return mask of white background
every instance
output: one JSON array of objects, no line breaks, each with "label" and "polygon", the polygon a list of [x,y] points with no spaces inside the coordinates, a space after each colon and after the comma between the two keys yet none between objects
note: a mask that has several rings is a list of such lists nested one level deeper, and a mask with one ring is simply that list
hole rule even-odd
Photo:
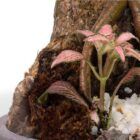
[{"label": "white background", "polygon": [[20,82],[23,78],[24,74],[33,63],[39,51],[40,50],[46,46],[49,41],[53,26],[53,15],[55,0],[0,0],[0,116],[4,115],[4,114],[8,113],[10,107],[12,102],[13,94],[15,88],[19,81]]}]

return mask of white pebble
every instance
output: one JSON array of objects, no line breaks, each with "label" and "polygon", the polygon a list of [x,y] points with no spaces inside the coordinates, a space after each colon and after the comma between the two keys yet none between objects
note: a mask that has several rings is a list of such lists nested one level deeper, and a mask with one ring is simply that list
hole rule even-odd
[{"label": "white pebble", "polygon": [[128,88],[130,87],[126,87],[125,86],[124,91],[129,94],[132,93],[132,89]]},{"label": "white pebble", "polygon": [[93,135],[97,135],[98,129],[96,126],[93,126],[91,130],[91,134]]}]

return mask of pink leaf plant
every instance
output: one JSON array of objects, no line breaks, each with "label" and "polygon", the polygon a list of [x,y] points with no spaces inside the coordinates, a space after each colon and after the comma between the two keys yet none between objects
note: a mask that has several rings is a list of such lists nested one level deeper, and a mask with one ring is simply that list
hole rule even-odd
[{"label": "pink leaf plant", "polygon": [[[121,59],[123,63],[124,61],[125,63],[125,58],[126,56],[130,56],[140,60],[140,53],[132,47],[134,46],[128,42],[130,39],[135,39],[138,41],[137,37],[135,37],[132,33],[126,32],[121,34],[117,37],[118,36],[114,33],[112,28],[111,25],[107,24],[103,26],[102,26],[99,31],[95,33],[91,33],[91,30],[89,36],[87,36],[87,30],[85,31],[83,30],[78,32],[86,36],[85,42],[86,41],[91,42],[96,49],[97,50],[98,60],[98,65],[99,73],[98,75],[94,68],[94,74],[98,76],[96,76],[100,81],[100,94],[101,110],[104,110],[104,94],[105,90],[106,82],[110,75],[112,71],[117,60]],[[106,61],[103,67],[102,57],[105,53],[107,54]],[[101,78],[98,78],[99,77]]]},{"label": "pink leaf plant", "polygon": [[[112,28],[111,25],[107,24],[103,26],[102,26],[100,30],[99,31],[95,33],[91,31],[85,30],[78,30],[78,33],[82,34],[86,37],[84,41],[91,42],[88,44],[94,47],[95,47],[97,51],[98,69],[96,69],[95,65],[94,67],[90,61],[84,59],[84,57],[81,53],[71,50],[65,50],[60,53],[53,61],[51,67],[52,68],[53,68],[62,63],[67,63],[71,62],[84,60],[89,66],[91,69],[94,75],[100,82],[100,91],[99,95],[100,99],[100,112],[103,113],[104,111],[104,96],[106,88],[106,83],[110,76],[115,66],[117,61],[122,60],[122,62],[126,62],[125,57],[128,56],[134,57],[140,61],[140,55],[139,51],[135,50],[133,46],[133,45],[128,42],[131,39],[135,39],[138,41],[137,37],[136,37],[132,34],[128,32],[123,33],[118,36],[114,33]],[[87,106],[87,105],[83,98],[81,98],[73,87],[69,83],[62,81],[58,81],[60,82],[53,83],[47,90],[50,94],[54,94],[55,93],[61,95],[63,95],[68,98],[76,102],[85,106]],[[99,122],[98,118],[94,112],[93,112],[89,114],[94,118],[96,118],[95,122]],[[112,104],[110,104],[110,111],[108,112],[111,112],[111,107],[113,103],[114,96],[116,95],[118,89],[115,89],[115,95],[114,93],[112,99]],[[138,75],[140,69],[136,69],[132,71]],[[103,64],[103,55],[106,54],[105,64],[104,62]],[[130,75],[134,75],[136,74],[132,74]]]},{"label": "pink leaf plant", "polygon": [[[102,27],[101,28],[97,33],[91,33],[91,31],[86,30],[81,31],[79,30],[78,32],[86,36],[87,38],[86,37],[85,41],[91,42],[95,45],[96,49],[101,50],[105,53],[110,50],[110,51],[114,50],[119,56],[120,58],[123,62],[125,61],[125,57],[123,56],[130,56],[134,57],[139,60],[140,60],[140,56],[137,51],[132,48],[130,49],[128,44],[130,44],[126,41],[129,41],[131,39],[137,39],[135,40],[139,41],[137,37],[136,37],[131,33],[127,32],[120,34],[117,38],[115,33],[113,33],[113,29],[112,29],[111,25],[107,24]],[[87,32],[90,32],[90,34],[87,34]],[[100,45],[99,43],[100,41]]]}]

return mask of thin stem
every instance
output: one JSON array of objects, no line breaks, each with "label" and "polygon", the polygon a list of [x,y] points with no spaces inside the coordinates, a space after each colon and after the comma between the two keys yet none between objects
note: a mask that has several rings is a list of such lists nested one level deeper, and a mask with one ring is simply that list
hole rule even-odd
[{"label": "thin stem", "polygon": [[90,66],[90,67],[95,76],[98,80],[100,80],[100,76],[99,75],[95,69],[94,65],[93,67],[92,64],[88,61],[85,62]]},{"label": "thin stem", "polygon": [[102,55],[99,51],[98,53],[98,62],[99,74],[102,78],[103,75],[102,66]]},{"label": "thin stem", "polygon": [[108,119],[109,117],[107,124],[107,128],[109,128],[109,121],[110,123],[112,109],[114,100],[117,93],[119,89],[122,84],[122,82],[121,80],[113,92],[110,102],[109,113]]},{"label": "thin stem", "polygon": [[112,110],[113,102],[116,95],[119,89],[122,84],[120,81],[119,83],[115,89],[113,93],[111,98],[109,110],[109,115]]},{"label": "thin stem", "polygon": [[103,69],[103,74],[106,75],[107,75],[108,68],[110,64],[110,60],[111,60],[109,53],[107,53],[106,61]]},{"label": "thin stem", "polygon": [[110,125],[111,115],[111,111],[107,119],[107,123],[106,128],[109,129]]},{"label": "thin stem", "polygon": [[[117,59],[115,58],[114,57],[113,51],[109,51],[107,54],[106,61],[103,69],[103,73],[104,75],[108,75],[108,70],[109,72],[113,61],[113,60]],[[111,70],[111,72],[112,72],[112,71]]]},{"label": "thin stem", "polygon": [[100,99],[101,107],[100,105],[101,108],[100,109],[102,113],[104,110],[104,96],[106,83],[106,79],[101,79],[100,82]]},{"label": "thin stem", "polygon": [[114,67],[117,60],[118,59],[114,59],[110,65],[109,70],[108,68],[107,78],[107,80],[110,76],[112,72]]},{"label": "thin stem", "polygon": [[[117,59],[114,59],[112,62],[110,62],[111,59],[109,58],[109,56],[107,57],[107,59],[106,59],[105,69],[104,70],[105,70],[105,73],[104,74],[106,73],[107,76],[107,80],[110,77],[111,73],[112,73],[115,63],[116,63]],[[111,119],[111,110],[112,110],[113,103],[115,96],[119,88],[118,86],[115,91],[114,91],[110,102],[110,108],[109,108],[109,116],[108,115],[107,128],[109,128],[110,119]],[[114,94],[115,94],[115,95]],[[113,96],[114,95],[114,96]]]}]

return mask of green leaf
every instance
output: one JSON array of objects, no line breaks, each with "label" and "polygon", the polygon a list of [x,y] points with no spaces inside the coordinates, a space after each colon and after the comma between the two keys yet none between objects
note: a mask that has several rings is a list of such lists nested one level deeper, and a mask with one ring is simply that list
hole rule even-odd
[{"label": "green leaf", "polygon": [[37,102],[40,104],[45,104],[47,102],[48,98],[48,92],[46,91],[38,98]]}]

